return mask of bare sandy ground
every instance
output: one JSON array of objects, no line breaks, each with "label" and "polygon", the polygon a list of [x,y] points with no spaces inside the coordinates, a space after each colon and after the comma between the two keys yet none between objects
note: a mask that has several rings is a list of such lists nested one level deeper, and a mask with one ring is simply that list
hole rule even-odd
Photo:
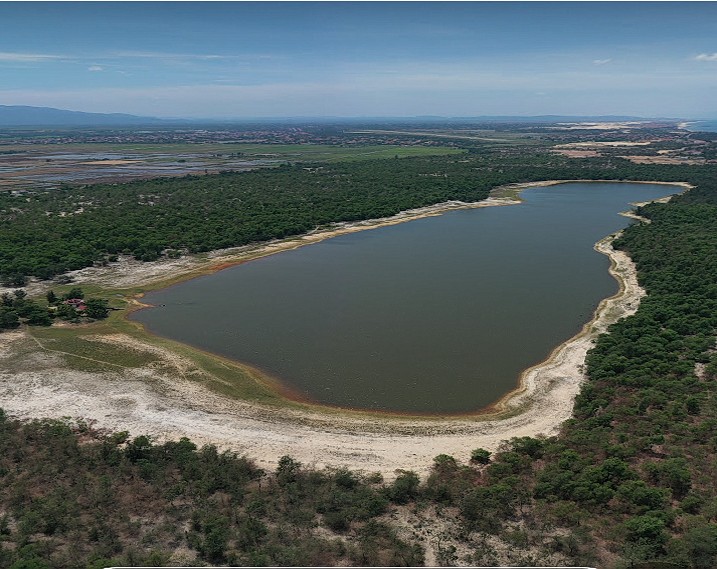
[{"label": "bare sandy ground", "polygon": [[653,155],[625,155],[627,156],[619,156],[636,164],[702,164],[703,164],[707,161],[703,158],[695,158],[693,159],[689,158],[673,157],[661,155],[657,156]]},{"label": "bare sandy ground", "polygon": [[563,125],[566,130],[613,130],[624,129],[641,128],[648,123],[642,121],[627,121],[623,122],[588,122],[566,123],[557,123]]},{"label": "bare sandy ground", "polygon": [[97,159],[99,160],[94,160],[79,162],[79,164],[84,165],[98,165],[113,166],[120,165],[135,164],[140,162],[140,160],[127,159],[109,160],[105,160]]},{"label": "bare sandy ground", "polygon": [[594,150],[579,150],[559,149],[555,149],[550,152],[571,158],[575,158],[598,157],[602,155]]},{"label": "bare sandy ground", "polygon": [[[158,360],[143,367],[88,373],[70,369],[62,354],[45,345],[43,349],[24,330],[0,334],[0,406],[13,416],[24,418],[85,418],[99,428],[141,434],[152,434],[157,441],[187,436],[199,444],[210,443],[248,455],[266,468],[273,468],[280,457],[286,454],[314,466],[344,466],[369,472],[379,471],[390,478],[398,467],[426,474],[435,456],[445,453],[467,461],[471,450],[480,447],[495,451],[507,438],[556,434],[562,422],[571,416],[574,399],[584,378],[582,368],[585,357],[595,338],[620,318],[634,313],[644,292],[638,284],[634,265],[626,254],[612,249],[613,235],[599,242],[595,249],[611,257],[611,272],[621,284],[617,295],[600,303],[593,320],[575,337],[555,349],[547,361],[524,372],[520,390],[498,403],[495,416],[470,416],[454,418],[418,418],[376,417],[266,407],[223,397],[202,386],[203,370],[176,354],[121,334],[85,337],[90,341],[106,342],[153,354]],[[164,279],[170,273],[237,258],[237,249],[218,253],[204,260],[188,259],[145,265],[138,276],[130,261],[108,269],[87,269],[75,273],[77,283],[108,280],[118,287]],[[472,204],[449,204],[408,212],[390,219],[342,226],[287,242],[243,250],[254,256],[259,250],[265,254],[327,238],[333,235],[440,213],[447,209],[516,203],[507,198]],[[502,188],[509,191],[557,183],[550,181]]]},{"label": "bare sandy ground", "polygon": [[646,146],[652,144],[652,141],[644,141],[640,142],[628,141],[591,141],[589,142],[578,142],[555,145],[553,148],[580,148],[619,147],[642,146]]}]

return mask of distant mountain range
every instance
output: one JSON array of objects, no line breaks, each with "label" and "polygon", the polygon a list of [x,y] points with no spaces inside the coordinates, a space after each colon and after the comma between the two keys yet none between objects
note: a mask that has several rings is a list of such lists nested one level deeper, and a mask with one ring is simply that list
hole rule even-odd
[{"label": "distant mountain range", "polygon": [[176,124],[184,121],[169,120],[150,117],[144,117],[127,114],[115,113],[110,114],[98,113],[92,113],[64,110],[46,107],[20,106],[12,106],[0,105],[0,127],[41,126],[122,126]]},{"label": "distant mountain range", "polygon": [[566,116],[554,115],[532,116],[484,116],[462,117],[430,116],[398,117],[284,117],[205,119],[166,119],[118,113],[106,114],[64,110],[49,107],[15,106],[0,105],[0,127],[38,127],[42,126],[59,127],[74,127],[147,126],[173,126],[195,124],[258,123],[341,123],[375,123],[482,122],[541,123],[574,122],[613,122],[659,120],[668,121],[677,121],[686,119],[649,119],[644,117],[624,116]]}]

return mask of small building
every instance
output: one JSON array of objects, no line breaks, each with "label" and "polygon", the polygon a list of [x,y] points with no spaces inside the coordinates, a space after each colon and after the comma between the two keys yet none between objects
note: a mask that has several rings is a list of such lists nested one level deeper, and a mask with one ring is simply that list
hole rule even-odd
[{"label": "small building", "polygon": [[79,312],[85,311],[87,307],[86,306],[83,299],[74,298],[72,299],[68,299],[64,301],[64,304],[68,304],[74,308]]}]

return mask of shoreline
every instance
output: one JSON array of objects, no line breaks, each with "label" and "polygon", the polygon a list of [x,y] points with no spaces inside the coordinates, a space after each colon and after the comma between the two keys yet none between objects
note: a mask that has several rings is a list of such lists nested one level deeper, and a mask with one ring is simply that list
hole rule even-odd
[{"label": "shoreline", "polygon": [[[440,215],[449,211],[518,204],[520,200],[490,196],[478,202],[464,202],[455,200],[402,211],[392,216],[351,222],[339,222],[298,235],[276,240],[222,249],[203,254],[181,257],[175,260],[170,259],[147,262],[138,261],[126,257],[105,267],[89,267],[65,273],[73,279],[72,286],[97,285],[121,291],[142,287],[143,292],[166,287],[263,257],[317,243],[333,237]],[[48,281],[32,281],[24,288],[30,296],[43,294],[57,284]],[[11,292],[15,289],[0,286],[0,293]],[[134,299],[142,296],[134,293]]]},{"label": "shoreline", "polygon": [[[495,451],[504,440],[517,436],[553,435],[572,414],[573,401],[584,379],[582,368],[587,351],[595,338],[620,318],[634,313],[644,292],[637,282],[635,268],[627,255],[610,247],[617,233],[599,241],[594,248],[611,259],[610,271],[621,287],[617,294],[601,301],[592,318],[579,333],[555,348],[545,361],[523,372],[519,385],[483,414],[448,416],[385,416],[309,406],[302,409],[268,407],[219,395],[191,379],[144,369],[113,373],[109,384],[89,374],[63,369],[57,356],[43,351],[33,355],[48,360],[39,372],[0,373],[2,405],[9,414],[24,418],[77,416],[91,419],[99,428],[130,431],[133,435],[153,433],[160,441],[187,436],[199,444],[210,443],[247,454],[261,466],[274,466],[280,456],[287,453],[303,462],[316,465],[341,465],[360,470],[380,471],[389,477],[395,468],[407,468],[426,474],[435,456],[447,452],[466,462],[472,449],[482,447]],[[244,254],[254,258],[297,247],[341,234],[427,217],[453,209],[518,204],[518,198],[495,197],[495,193],[518,192],[526,188],[572,182],[563,179],[496,187],[487,200],[473,204],[452,203],[422,208],[380,220],[374,220],[317,234],[313,240],[293,239],[283,249],[269,243],[259,255],[255,249]],[[142,350],[171,352],[165,357],[183,358],[170,350],[145,343],[124,333],[102,339]],[[1,335],[0,343],[22,343],[27,331]],[[691,187],[684,183],[661,182],[666,185]],[[189,279],[197,269],[183,273]],[[4,352],[0,344],[0,360]]]},{"label": "shoreline", "polygon": [[[128,257],[104,267],[89,267],[65,273],[73,279],[72,286],[93,285],[113,289],[120,292],[141,288],[141,292],[128,292],[128,303],[136,302],[146,292],[163,288],[267,256],[323,241],[338,236],[436,216],[455,210],[500,206],[517,205],[521,203],[520,193],[527,188],[552,186],[567,183],[624,183],[668,185],[689,189],[693,186],[685,182],[612,180],[571,180],[547,180],[503,185],[491,189],[487,198],[477,202],[450,201],[402,211],[392,216],[351,222],[339,222],[315,229],[303,234],[270,241],[222,249],[202,254],[147,262],[137,261]],[[56,285],[50,281],[35,281],[23,288],[32,296],[43,294]],[[11,293],[14,287],[0,287],[0,293]]]},{"label": "shoreline", "polygon": [[[450,413],[417,413],[354,408],[320,403],[295,391],[281,380],[238,360],[220,356],[236,366],[249,369],[263,379],[269,390],[292,402],[301,404],[321,412],[337,412],[366,417],[409,419],[447,419],[470,418],[479,420],[497,418],[516,412],[530,396],[534,388],[535,377],[541,369],[553,366],[555,362],[564,357],[563,352],[568,350],[570,345],[579,343],[580,339],[589,335],[591,342],[596,335],[591,335],[590,330],[600,319],[600,314],[613,298],[619,298],[624,288],[624,282],[616,267],[612,248],[605,245],[606,240],[616,238],[621,232],[599,240],[593,248],[610,259],[609,272],[618,283],[619,290],[614,296],[601,300],[594,312],[590,321],[586,322],[578,333],[556,346],[544,360],[522,371],[515,386],[493,403],[468,412]],[[295,237],[269,243],[249,258],[240,258],[211,267],[209,272],[215,272],[263,257],[309,245],[337,236],[396,224],[439,215],[453,210],[509,205],[519,205],[522,201],[520,194],[526,189],[570,183],[631,183],[683,187],[685,192],[695,186],[685,182],[603,180],[542,180],[544,181],[510,184],[493,188],[486,199],[479,202],[450,201],[405,211],[390,217],[336,224],[340,227],[313,231],[297,238],[305,241],[294,245]],[[143,292],[131,299],[135,306],[128,313],[154,306],[140,301]],[[637,207],[649,203],[670,201],[671,195],[648,202],[630,203]],[[133,322],[148,335],[173,340],[150,332],[140,322]],[[626,211],[619,214],[637,220],[648,221],[630,211]],[[200,276],[188,274],[168,286]],[[191,348],[215,357],[221,357],[191,344]]]}]

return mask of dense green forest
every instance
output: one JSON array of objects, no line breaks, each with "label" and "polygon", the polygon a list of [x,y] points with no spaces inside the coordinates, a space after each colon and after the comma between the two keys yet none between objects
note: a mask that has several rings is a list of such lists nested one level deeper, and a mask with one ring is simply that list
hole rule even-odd
[{"label": "dense green forest", "polygon": [[0,277],[7,286],[24,286],[27,275],[47,279],[64,272],[114,260],[120,252],[144,261],[218,249],[300,234],[326,224],[389,216],[404,210],[452,200],[477,201],[485,198],[491,188],[502,184],[550,179],[686,179],[695,168],[663,166],[644,167],[619,159],[596,159],[576,160],[525,151],[484,150],[462,155],[375,160],[356,162],[287,165],[268,170],[181,178],[165,178],[121,184],[75,187],[16,195],[0,193]]},{"label": "dense green forest", "polygon": [[[210,213],[209,195],[235,196],[239,212],[245,200],[241,180],[258,180],[275,191],[273,203],[256,188],[251,209],[266,224],[280,204],[324,203],[316,219],[297,217],[296,231],[333,220],[379,215],[444,199],[480,199],[492,184],[541,178],[608,178],[688,180],[698,187],[668,203],[643,206],[639,212],[652,222],[630,226],[616,245],[632,255],[648,293],[636,314],[619,322],[597,341],[586,362],[588,378],[576,402],[574,418],[566,422],[559,437],[514,439],[493,455],[477,448],[470,463],[440,455],[426,481],[404,471],[391,485],[377,477],[338,470],[312,471],[285,457],[276,472],[263,473],[250,460],[208,447],[197,449],[187,440],[154,446],[148,438],[96,433],[87,427],[49,421],[21,423],[2,416],[0,423],[0,567],[25,568],[181,564],[170,552],[183,550],[198,563],[248,565],[409,565],[423,562],[422,543],[400,536],[384,515],[396,508],[438,508],[461,528],[455,539],[470,544],[470,555],[458,558],[448,546],[439,562],[493,565],[513,550],[512,564],[533,564],[556,554],[568,564],[608,567],[656,567],[646,562],[663,562],[662,567],[710,568],[717,566],[717,279],[717,177],[712,167],[640,166],[594,160],[572,161],[569,168],[554,158],[528,160],[506,156],[500,169],[490,168],[480,155],[464,163],[450,159],[415,159],[325,167],[314,171],[288,167],[275,172],[181,180],[176,188],[164,181],[79,189],[32,197],[15,211],[6,197],[5,214],[17,222],[3,239],[4,251],[41,251],[55,241],[61,251],[74,237],[70,225],[99,253],[112,236],[143,235],[141,221],[159,210],[206,230],[210,240],[191,244],[197,250],[228,244],[222,232],[234,214]],[[159,220],[147,233],[157,247],[188,247],[190,231],[176,232],[184,241],[161,241]],[[83,194],[88,213],[76,216],[38,215],[41,211],[59,211]],[[35,222],[59,228],[44,245],[24,238]],[[128,205],[105,233],[101,224],[111,219],[109,204],[116,198]],[[305,190],[293,193],[275,184],[296,175]],[[247,225],[233,223],[227,230],[251,226],[255,217],[246,215]],[[194,203],[201,211],[182,212],[181,203]],[[147,202],[132,201],[141,194]]]}]

